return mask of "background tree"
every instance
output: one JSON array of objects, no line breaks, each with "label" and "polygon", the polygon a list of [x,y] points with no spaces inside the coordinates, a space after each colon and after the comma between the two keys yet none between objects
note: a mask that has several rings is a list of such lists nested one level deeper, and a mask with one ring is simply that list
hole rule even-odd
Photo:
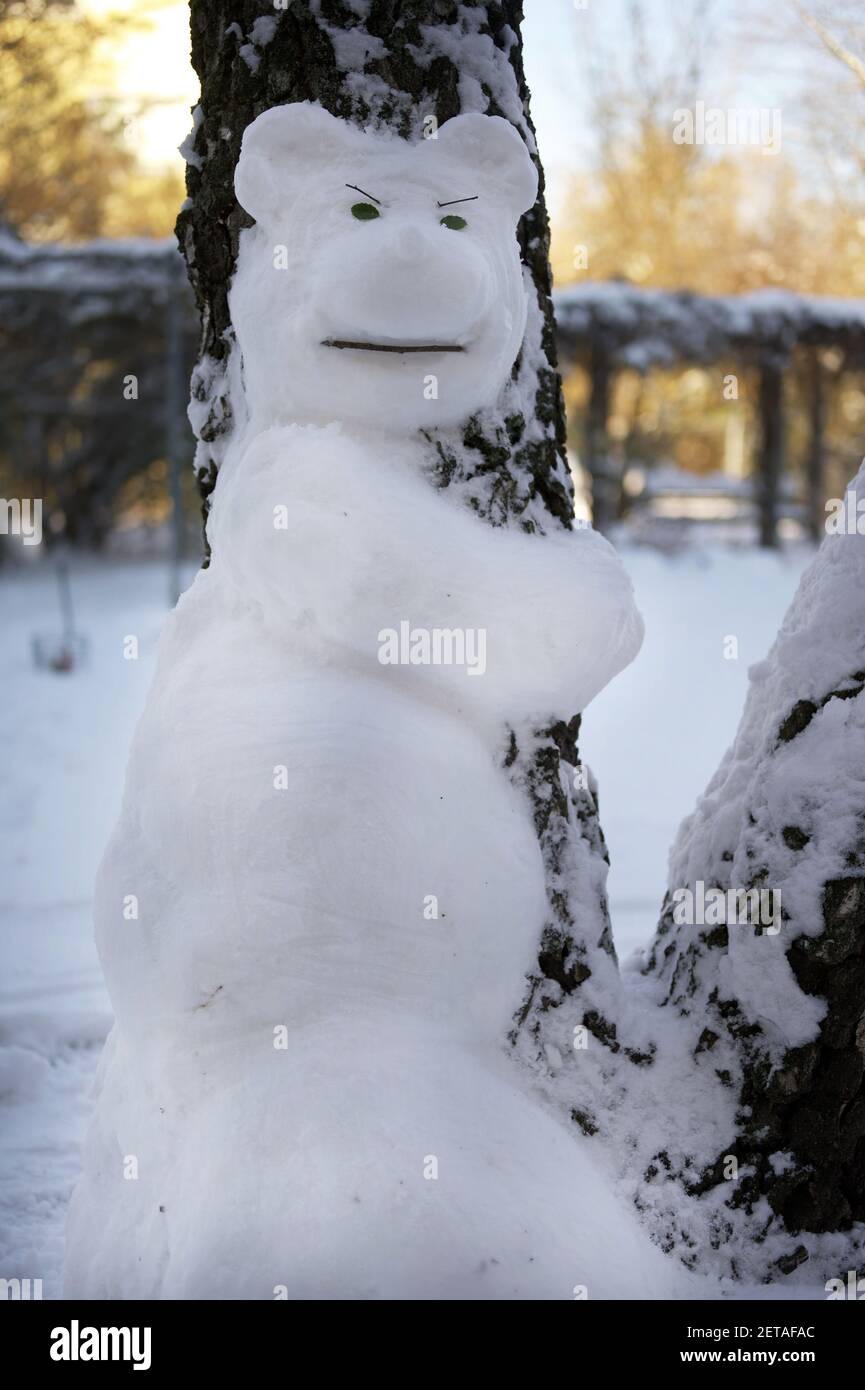
[{"label": "background tree", "polygon": [[178,169],[150,170],[142,165],[127,135],[128,114],[109,96],[95,94],[106,89],[112,68],[111,49],[131,27],[147,21],[113,13],[98,17],[85,12],[72,0],[0,0],[0,107],[5,135],[0,155],[0,221],[30,240],[78,240],[107,235],[166,235],[183,189]]},{"label": "background tree", "polygon": [[[819,7],[818,33],[793,6],[718,7],[709,0],[690,0],[658,33],[656,0],[610,0],[616,6],[615,49],[592,20],[592,9],[573,17],[591,141],[584,168],[574,174],[555,218],[551,257],[557,286],[623,279],[644,288],[685,289],[712,295],[737,295],[766,288],[840,297],[865,295],[865,185],[856,148],[865,110],[862,88],[855,75],[857,35],[854,7],[841,0]],[[725,473],[742,484],[760,450],[760,377],[741,361],[719,362],[714,370],[679,364],[643,373],[621,369],[592,397],[593,364],[585,357],[564,380],[575,454],[582,459],[604,457],[607,485],[596,515],[624,516],[652,467],[672,464],[685,474]],[[785,487],[807,513],[815,380],[824,394],[823,475],[831,495],[841,489],[862,449],[865,398],[859,365],[831,352],[819,363],[811,352],[800,352],[783,380]],[[709,106],[748,108],[762,102],[763,75],[782,116],[780,149],[767,158],[757,148],[676,144],[672,137],[676,109],[692,110],[700,98]],[[593,410],[606,407],[606,439],[593,448]],[[778,75],[779,50],[796,59],[785,82]],[[737,376],[735,400],[724,397],[724,378],[730,372]]]},{"label": "background tree", "polygon": [[803,113],[798,137],[811,152],[814,181],[830,190],[833,200],[862,214],[862,175],[865,171],[865,39],[861,5],[855,0],[818,0],[804,4],[794,0],[789,9],[777,11],[756,35],[775,52],[780,42],[802,56],[805,75],[800,91]]},{"label": "background tree", "polygon": [[[732,294],[778,285],[803,293],[865,295],[863,228],[865,189],[859,176],[865,97],[855,70],[853,9],[840,0],[828,7],[844,43],[802,9],[749,21],[748,27],[732,34],[712,0],[688,0],[663,47],[651,32],[651,13],[645,0],[622,0],[623,35],[613,52],[581,14],[578,21],[582,43],[574,59],[584,73],[593,143],[588,167],[576,176],[556,222],[552,260],[557,283],[622,278],[649,286],[689,289],[708,294]],[[782,32],[786,49],[808,55],[802,69],[814,69],[812,49],[830,51],[840,70],[821,61],[818,81],[783,102],[780,150],[767,159],[757,148],[677,144],[673,141],[674,113],[718,89],[719,76],[710,71],[709,54],[722,40],[737,47],[740,64],[754,66],[777,49]],[[706,100],[706,105],[755,105],[742,99]],[[814,105],[820,94],[831,113]]]}]

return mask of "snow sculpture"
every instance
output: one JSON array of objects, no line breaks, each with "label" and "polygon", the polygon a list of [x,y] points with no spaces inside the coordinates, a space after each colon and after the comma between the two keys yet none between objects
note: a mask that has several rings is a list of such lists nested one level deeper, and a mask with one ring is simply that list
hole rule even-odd
[{"label": "snow sculpture", "polygon": [[[243,351],[245,383],[254,432],[276,423],[342,421],[397,432],[462,421],[474,411],[493,402],[519,350],[525,325],[526,304],[515,236],[516,221],[536,197],[537,175],[522,142],[507,121],[470,114],[445,123],[434,138],[413,146],[393,135],[370,136],[311,105],[299,104],[267,110],[246,131],[236,177],[237,199],[256,219],[232,286],[231,314]],[[437,391],[423,381],[428,375],[437,378]]]},{"label": "snow sculpture", "polygon": [[239,200],[257,220],[244,234],[231,295],[248,409],[219,474],[209,526],[214,556],[166,624],[154,683],[133,745],[120,820],[99,874],[96,934],[117,1017],[102,1064],[99,1097],[69,1224],[67,1291],[89,1297],[154,1297],[570,1297],[595,1267],[614,1296],[658,1293],[662,1260],[601,1176],[587,1146],[545,1111],[502,1048],[545,918],[544,874],[531,815],[503,768],[507,724],[581,709],[635,654],[642,634],[629,583],[611,547],[588,530],[543,537],[486,525],[428,478],[422,427],[456,422],[495,402],[521,345],[527,306],[514,227],[536,196],[536,174],[522,141],[503,119],[460,115],[420,145],[358,131],[307,103],[268,110],[247,130],[235,181]]}]

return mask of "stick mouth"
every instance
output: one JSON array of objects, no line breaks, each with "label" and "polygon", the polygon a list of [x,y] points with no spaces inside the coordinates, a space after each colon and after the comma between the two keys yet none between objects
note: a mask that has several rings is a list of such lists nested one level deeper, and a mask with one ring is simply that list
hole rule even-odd
[{"label": "stick mouth", "polygon": [[412,353],[461,353],[466,350],[462,345],[452,344],[420,343],[378,343],[369,341],[329,338],[321,341],[323,346],[339,349],[401,354]]}]

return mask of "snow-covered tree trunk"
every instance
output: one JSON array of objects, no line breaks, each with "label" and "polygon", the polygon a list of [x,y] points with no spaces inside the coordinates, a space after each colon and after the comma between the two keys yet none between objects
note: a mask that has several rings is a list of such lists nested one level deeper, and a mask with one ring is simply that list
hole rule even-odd
[{"label": "snow-covered tree trunk", "polygon": [[[202,325],[200,357],[193,381],[192,419],[198,436],[197,473],[206,505],[233,426],[232,355],[235,350],[227,293],[237,256],[239,231],[251,222],[234,197],[233,178],[245,127],[266,108],[313,99],[333,114],[365,127],[391,129],[407,139],[429,138],[447,119],[470,110],[504,117],[516,127],[538,164],[540,182],[537,203],[521,220],[519,239],[529,285],[529,315],[524,346],[497,412],[472,417],[461,430],[431,432],[427,440],[440,486],[459,489],[467,505],[492,525],[510,525],[541,532],[569,525],[573,514],[572,486],[566,464],[564,411],[555,354],[547,216],[523,69],[519,2],[432,4],[427,0],[355,0],[350,4],[295,0],[282,10],[248,0],[191,0],[192,58],[201,80],[201,97],[186,150],[189,198],[178,220],[178,235],[198,301]],[[540,1068],[560,1054],[577,1027],[588,1030],[602,1050],[618,1052],[614,997],[617,975],[605,898],[607,858],[594,795],[576,750],[579,719],[562,719],[550,729],[512,729],[504,762],[530,799],[547,871],[549,913],[540,944],[537,969],[520,1008],[520,981],[515,981],[515,1024],[511,1040]],[[574,1104],[574,1118],[589,1132],[597,1126],[592,1105]]]},{"label": "snow-covered tree trunk", "polygon": [[[686,1021],[695,1066],[735,1098],[734,1130],[723,1153],[686,1179],[693,1192],[716,1198],[759,1234],[839,1231],[865,1219],[865,642],[865,541],[847,512],[835,534],[829,534],[804,577],[768,658],[750,670],[750,693],[737,737],[694,812],[683,824],[671,857],[668,893],[647,968],[660,981],[665,999]],[[814,1243],[805,1238],[781,1267],[804,1260]],[[854,497],[865,496],[865,466],[851,486]]]}]

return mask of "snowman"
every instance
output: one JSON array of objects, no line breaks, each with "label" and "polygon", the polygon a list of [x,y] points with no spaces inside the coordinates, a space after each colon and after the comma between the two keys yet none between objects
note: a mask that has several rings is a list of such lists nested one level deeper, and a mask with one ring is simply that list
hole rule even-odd
[{"label": "snowman", "polygon": [[522,140],[504,119],[462,114],[417,144],[351,127],[310,103],[267,110],[246,131],[236,175],[237,198],[256,223],[243,233],[230,299],[245,406],[218,477],[208,527],[213,556],[166,623],[151,693],[132,747],[119,821],[101,867],[96,894],[96,936],[117,1019],[100,1066],[96,1106],[68,1224],[67,1293],[94,1298],[543,1298],[659,1296],[670,1282],[665,1262],[619,1199],[587,1142],[547,1109],[504,1046],[545,919],[544,869],[528,803],[504,767],[509,729],[583,708],[638,651],[642,631],[628,579],[608,543],[587,529],[544,536],[487,524],[431,476],[426,432],[495,406],[523,342],[528,304],[515,227],[536,196],[536,173]]}]

